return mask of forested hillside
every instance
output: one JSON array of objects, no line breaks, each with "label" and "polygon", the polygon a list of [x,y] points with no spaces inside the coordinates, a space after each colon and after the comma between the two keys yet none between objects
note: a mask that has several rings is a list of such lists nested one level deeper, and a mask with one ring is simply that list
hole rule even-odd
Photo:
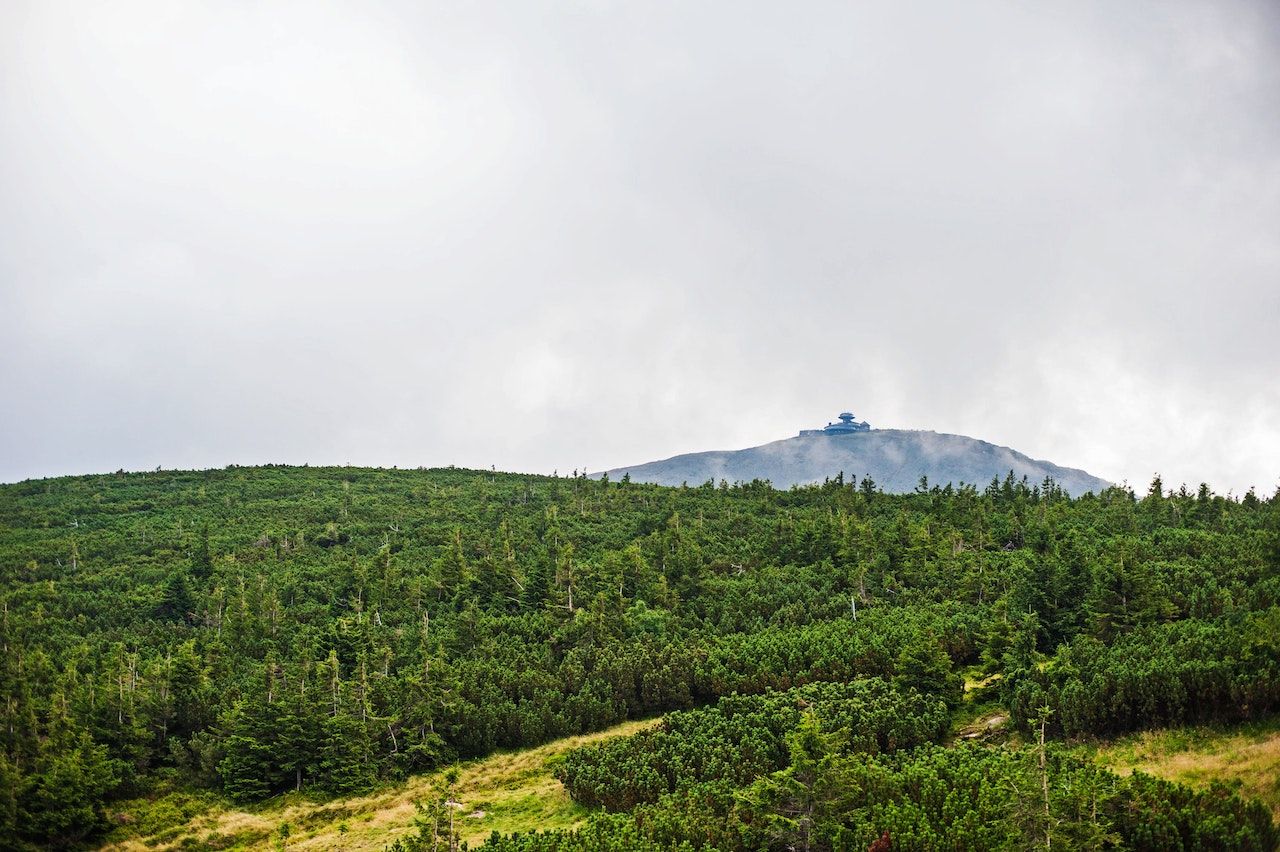
[{"label": "forested hillside", "polygon": [[[1058,741],[1174,723],[1254,719],[1280,709],[1280,499],[1152,489],[1142,498],[1118,487],[1072,500],[1051,482],[994,481],[986,489],[920,488],[913,494],[885,495],[868,479],[778,491],[765,482],[678,487],[455,470],[235,467],[224,470],[90,476],[0,485],[0,692],[0,845],[10,848],[88,844],[108,827],[111,801],[164,788],[204,788],[241,803],[292,791],[339,796],[466,758],[670,712],[657,728],[570,754],[558,772],[576,800],[604,809],[585,829],[493,838],[497,850],[750,849],[985,848],[1080,847],[1274,849],[1277,838],[1267,810],[1222,787],[1203,792],[1139,775],[1122,779],[1058,749]],[[947,745],[953,711],[962,704],[961,668],[984,674],[1027,745]],[[400,841],[402,849],[430,848],[440,825],[423,823],[423,839]]]}]

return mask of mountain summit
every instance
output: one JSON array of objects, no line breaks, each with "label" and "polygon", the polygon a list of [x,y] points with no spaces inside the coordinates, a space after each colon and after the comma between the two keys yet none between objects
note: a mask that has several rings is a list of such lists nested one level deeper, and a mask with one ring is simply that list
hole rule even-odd
[{"label": "mountain summit", "polygon": [[983,487],[994,477],[1003,479],[1011,470],[1016,480],[1025,477],[1034,485],[1050,476],[1063,490],[1074,496],[1108,487],[1110,482],[1083,471],[1032,458],[1012,449],[965,436],[916,430],[874,429],[847,412],[826,428],[800,431],[799,436],[741,450],[699,452],[607,471],[612,480],[627,474],[635,481],[667,485],[700,484],[705,482],[767,480],[779,488],[824,481],[843,473],[846,478],[870,476],[883,491],[900,493],[914,490],[923,475],[934,485],[967,483]]}]

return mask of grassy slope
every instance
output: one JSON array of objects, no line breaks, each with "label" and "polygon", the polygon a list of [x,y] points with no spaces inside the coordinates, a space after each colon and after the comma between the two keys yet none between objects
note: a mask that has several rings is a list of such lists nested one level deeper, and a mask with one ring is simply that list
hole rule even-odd
[{"label": "grassy slope", "polygon": [[[1259,800],[1270,809],[1274,820],[1280,823],[1280,715],[1264,720],[1232,726],[1197,726],[1144,731],[1110,740],[1094,741],[1077,747],[1099,764],[1123,776],[1137,770],[1202,789],[1216,780],[1238,789],[1243,796]],[[1017,734],[1007,730],[1008,712],[994,700],[992,687],[999,675],[983,679],[975,669],[964,672],[966,683],[965,701],[953,719],[952,741],[1018,738]]]},{"label": "grassy slope", "polygon": [[[289,850],[379,850],[410,830],[414,816],[414,799],[428,799],[440,782],[442,772],[412,777],[407,782],[365,796],[324,803],[288,796],[244,811],[212,798],[175,794],[153,803],[143,800],[125,803],[115,809],[125,824],[104,849],[134,852],[153,849],[206,848],[249,850],[278,848],[280,824],[290,823]],[[551,773],[557,758],[571,748],[600,739],[634,733],[655,721],[633,721],[593,734],[562,739],[537,748],[499,754],[461,765],[456,794],[462,837],[474,847],[496,830],[504,832],[574,826],[589,812],[572,801]],[[177,823],[162,827],[159,811],[176,818]],[[129,823],[142,829],[129,831]]]},{"label": "grassy slope", "polygon": [[1083,747],[1101,764],[1122,774],[1137,770],[1202,788],[1215,780],[1238,786],[1242,794],[1262,801],[1271,811],[1275,819],[1280,820],[1280,716],[1267,720],[1230,727],[1202,726],[1149,731]]}]

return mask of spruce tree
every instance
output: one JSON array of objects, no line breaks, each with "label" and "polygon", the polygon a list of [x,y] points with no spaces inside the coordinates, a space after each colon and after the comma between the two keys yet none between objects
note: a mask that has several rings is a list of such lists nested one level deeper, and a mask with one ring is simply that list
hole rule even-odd
[{"label": "spruce tree", "polygon": [[212,573],[212,559],[209,544],[209,529],[206,523],[202,528],[199,542],[196,550],[192,558],[191,574],[193,578],[202,581],[209,578]]},{"label": "spruce tree", "polygon": [[194,603],[184,575],[181,571],[176,571],[170,575],[155,611],[156,617],[162,621],[179,622],[185,623],[191,619],[194,609]]}]

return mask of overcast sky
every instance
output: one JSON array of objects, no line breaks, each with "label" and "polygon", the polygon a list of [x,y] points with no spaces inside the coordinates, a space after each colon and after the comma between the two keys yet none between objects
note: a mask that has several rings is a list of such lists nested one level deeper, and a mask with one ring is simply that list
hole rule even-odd
[{"label": "overcast sky", "polygon": [[141,2],[4,1],[0,23],[0,480],[117,470],[282,462],[468,466],[539,472],[600,469],[698,450],[740,448],[791,435],[850,409],[876,426],[964,433],[1144,489],[1151,478],[1270,493],[1280,482],[1280,8],[1273,2],[709,3]]}]

